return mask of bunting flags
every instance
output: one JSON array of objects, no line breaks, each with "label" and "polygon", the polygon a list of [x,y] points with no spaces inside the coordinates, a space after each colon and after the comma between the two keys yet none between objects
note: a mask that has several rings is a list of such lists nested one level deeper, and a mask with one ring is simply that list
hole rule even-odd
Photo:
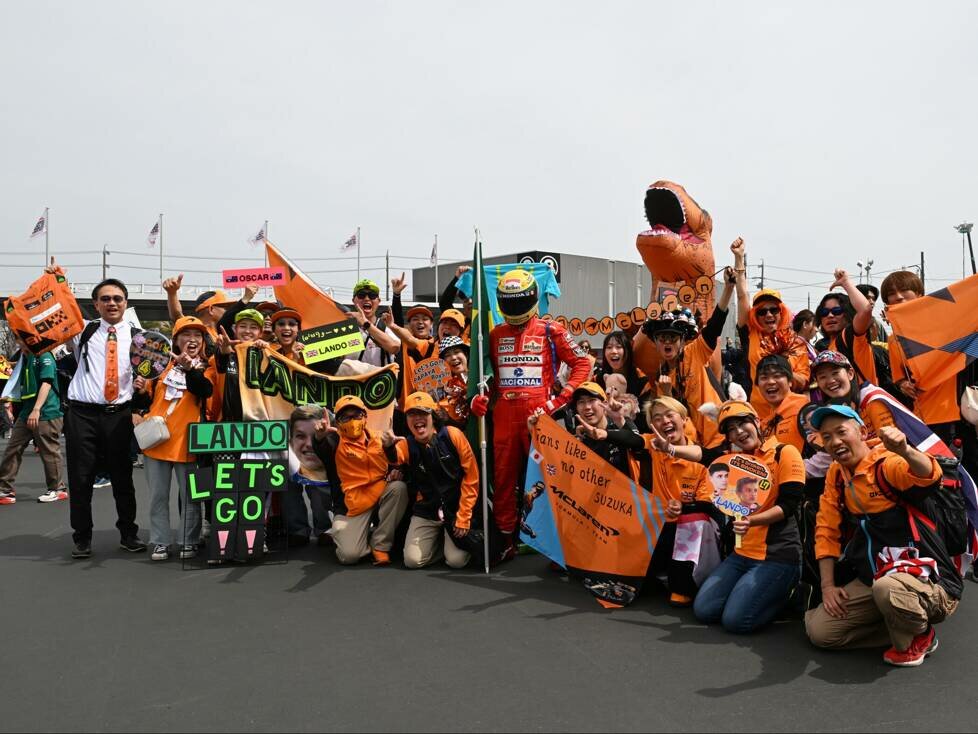
[{"label": "bunting flags", "polygon": [[974,275],[921,298],[888,307],[887,316],[907,359],[907,364],[918,388],[925,390],[934,389],[955,376],[978,358],[978,275]]},{"label": "bunting flags", "polygon": [[269,267],[285,267],[289,275],[289,282],[283,285],[274,287],[275,297],[284,304],[302,309],[304,327],[311,328],[346,320],[349,316],[324,292],[273,245],[265,239],[266,252]]}]

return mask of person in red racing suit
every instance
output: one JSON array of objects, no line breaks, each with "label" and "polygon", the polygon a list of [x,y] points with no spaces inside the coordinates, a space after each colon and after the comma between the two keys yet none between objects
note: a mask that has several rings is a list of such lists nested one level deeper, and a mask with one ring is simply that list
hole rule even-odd
[{"label": "person in red racing suit", "polygon": [[[495,377],[492,388],[495,405],[493,412],[494,489],[493,510],[499,530],[510,538],[510,543],[501,561],[514,554],[517,518],[516,492],[521,473],[528,459],[530,439],[526,420],[540,406],[550,415],[566,404],[577,387],[588,379],[592,365],[585,354],[561,325],[537,318],[538,306],[537,283],[529,272],[518,268],[501,277],[497,291],[498,305],[507,322],[494,327],[490,334],[489,351]],[[557,396],[551,394],[561,362],[570,367],[569,379]],[[488,396],[476,396],[472,402],[472,413],[485,416],[489,403]]]}]

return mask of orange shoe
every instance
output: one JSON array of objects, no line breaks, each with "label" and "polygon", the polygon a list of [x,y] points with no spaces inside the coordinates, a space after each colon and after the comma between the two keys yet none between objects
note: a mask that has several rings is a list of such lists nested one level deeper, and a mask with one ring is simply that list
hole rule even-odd
[{"label": "orange shoe", "polygon": [[378,550],[372,550],[373,562],[373,566],[386,566],[391,564],[389,553]]},{"label": "orange shoe", "polygon": [[690,607],[694,601],[693,597],[686,596],[675,593],[671,593],[669,599],[669,604],[674,607],[681,608]]}]

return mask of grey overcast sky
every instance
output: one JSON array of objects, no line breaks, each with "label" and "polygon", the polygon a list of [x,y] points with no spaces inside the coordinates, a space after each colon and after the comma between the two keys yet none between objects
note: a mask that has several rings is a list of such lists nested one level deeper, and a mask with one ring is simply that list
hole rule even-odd
[{"label": "grey overcast sky", "polygon": [[[244,243],[268,218],[271,239],[295,259],[341,256],[337,248],[360,225],[363,256],[428,256],[436,232],[442,260],[470,258],[474,225],[480,225],[487,255],[541,248],[638,262],[634,236],[645,227],[642,204],[646,185],[661,177],[680,182],[712,214],[718,263],[733,237],[744,236],[752,263],[765,259],[768,277],[796,307],[820,296],[829,281],[831,267],[873,257],[877,272],[916,262],[925,250],[929,276],[950,279],[961,275],[961,240],[952,226],[978,217],[976,171],[978,3],[970,2],[499,2],[52,2],[7,0],[0,10],[0,239],[5,265],[42,263],[43,240],[26,238],[44,207],[51,206],[51,245],[77,281],[97,280],[99,255],[60,254],[103,247],[142,253],[157,212],[165,212],[166,251],[216,259],[168,261],[167,271],[186,270],[186,283],[214,283],[229,257],[261,256]],[[306,264],[323,284],[349,289],[355,277],[353,262]],[[154,260],[114,254],[109,261],[147,269],[114,268],[112,274],[133,282],[157,283]],[[14,291],[35,277],[32,269],[0,266],[0,291]],[[394,259],[396,269],[424,263]]]}]

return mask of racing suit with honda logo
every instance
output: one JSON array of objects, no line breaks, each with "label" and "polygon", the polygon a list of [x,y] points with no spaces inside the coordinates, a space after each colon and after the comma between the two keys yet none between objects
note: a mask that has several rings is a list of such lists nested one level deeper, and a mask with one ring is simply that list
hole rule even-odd
[{"label": "racing suit with honda logo", "polygon": [[[493,389],[495,404],[492,412],[494,437],[493,511],[499,530],[504,533],[514,533],[517,521],[516,490],[529,455],[530,439],[526,421],[536,408],[543,407],[549,415],[565,405],[576,388],[590,376],[591,361],[562,325],[533,316],[525,325],[515,326],[505,323],[494,327],[490,335],[490,353],[495,375]],[[553,396],[552,391],[561,361],[570,367],[568,380],[558,396]]]}]

